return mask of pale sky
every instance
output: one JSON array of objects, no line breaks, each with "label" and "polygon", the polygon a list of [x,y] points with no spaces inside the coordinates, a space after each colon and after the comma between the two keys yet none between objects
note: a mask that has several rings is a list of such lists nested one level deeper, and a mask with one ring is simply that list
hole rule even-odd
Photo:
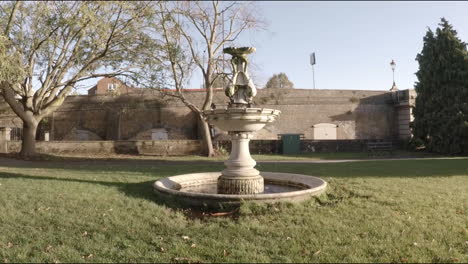
[{"label": "pale sky", "polygon": [[[428,27],[434,30],[443,16],[454,26],[463,41],[468,42],[468,2],[375,2],[281,1],[261,1],[256,3],[268,24],[268,31],[244,35],[239,44],[245,46],[255,46],[258,50],[249,58],[255,65],[255,71],[260,83],[264,84],[274,73],[285,72],[296,88],[313,88],[312,71],[309,61],[309,53],[316,52],[315,77],[317,89],[390,90],[392,83],[392,72],[389,64],[392,59],[396,61],[395,80],[399,89],[413,88],[416,80],[415,73],[418,69],[418,64],[415,60],[416,56],[422,49],[423,39]],[[195,76],[190,84],[195,88],[201,87],[199,77]]]},{"label": "pale sky", "polygon": [[[295,85],[295,88],[313,89],[312,69],[308,59],[312,51],[316,53],[315,77],[317,89],[389,90],[392,85],[392,72],[389,64],[392,59],[396,61],[395,80],[399,89],[412,89],[416,80],[415,73],[418,69],[418,63],[414,60],[422,48],[423,38],[429,26],[434,31],[442,16],[446,18],[454,27],[463,41],[468,42],[468,2],[432,1],[425,2],[387,1],[378,2],[362,1],[343,1],[339,2],[323,1],[260,1],[256,3],[259,12],[268,24],[266,31],[243,34],[235,46],[253,46],[257,48],[256,53],[250,55],[252,73],[260,89],[273,74],[284,72]],[[190,88],[200,88],[202,82],[199,73],[195,72],[190,83]]]}]

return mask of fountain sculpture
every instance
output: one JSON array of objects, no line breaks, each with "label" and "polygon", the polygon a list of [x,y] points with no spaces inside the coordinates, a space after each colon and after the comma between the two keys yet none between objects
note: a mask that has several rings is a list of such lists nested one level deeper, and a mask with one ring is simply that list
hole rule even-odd
[{"label": "fountain sculpture", "polygon": [[205,110],[204,114],[208,122],[222,130],[227,131],[231,138],[232,145],[230,158],[224,163],[226,167],[221,173],[198,173],[181,175],[165,178],[155,182],[154,187],[155,192],[163,197],[174,198],[191,205],[217,206],[227,204],[236,204],[243,200],[251,200],[271,202],[281,200],[302,200],[314,195],[318,195],[326,189],[326,182],[319,178],[311,176],[286,173],[260,172],[254,168],[256,164],[255,160],[250,156],[249,147],[249,142],[255,132],[261,129],[268,123],[274,122],[280,114],[280,110],[261,108],[252,108],[253,99],[257,92],[254,84],[249,76],[247,55],[255,51],[254,47],[245,47],[237,48],[232,47],[222,50],[232,56],[231,63],[233,70],[231,81],[225,89],[226,95],[230,100],[226,109]]}]

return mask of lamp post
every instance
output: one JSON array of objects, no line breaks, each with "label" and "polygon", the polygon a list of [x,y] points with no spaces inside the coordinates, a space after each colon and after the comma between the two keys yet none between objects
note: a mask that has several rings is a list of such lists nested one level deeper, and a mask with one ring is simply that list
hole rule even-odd
[{"label": "lamp post", "polygon": [[390,65],[392,70],[393,80],[393,84],[390,90],[391,91],[397,91],[398,89],[395,83],[394,72],[395,72],[396,64],[392,58],[392,62],[391,60]]}]

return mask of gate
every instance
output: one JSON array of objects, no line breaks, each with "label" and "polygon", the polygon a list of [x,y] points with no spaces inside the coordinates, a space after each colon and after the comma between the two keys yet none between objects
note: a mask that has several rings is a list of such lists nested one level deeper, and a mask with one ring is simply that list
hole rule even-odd
[{"label": "gate", "polygon": [[21,128],[14,127],[11,129],[10,136],[10,140],[13,141],[21,141],[22,139],[23,129]]}]

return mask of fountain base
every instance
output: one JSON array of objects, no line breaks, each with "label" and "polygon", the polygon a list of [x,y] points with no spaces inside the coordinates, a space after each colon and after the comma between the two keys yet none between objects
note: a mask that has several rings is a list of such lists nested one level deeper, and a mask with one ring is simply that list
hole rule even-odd
[{"label": "fountain base", "polygon": [[159,196],[161,200],[169,200],[176,201],[176,204],[189,207],[192,206],[198,207],[221,208],[232,205],[238,205],[246,201],[250,201],[272,203],[283,201],[287,201],[291,202],[302,201],[318,195],[325,191],[327,184],[325,181],[317,177],[306,175],[286,173],[266,172],[262,172],[265,186],[263,192],[254,194],[221,194],[217,188],[217,182],[222,173],[216,172],[206,172],[202,173],[196,173],[173,176],[161,179],[155,182],[153,186],[155,193]]},{"label": "fountain base", "polygon": [[251,194],[262,193],[264,190],[264,180],[262,176],[258,175],[259,176],[247,177],[244,176],[240,177],[228,177],[221,175],[218,179],[217,185],[218,187],[218,192],[222,194]]}]

